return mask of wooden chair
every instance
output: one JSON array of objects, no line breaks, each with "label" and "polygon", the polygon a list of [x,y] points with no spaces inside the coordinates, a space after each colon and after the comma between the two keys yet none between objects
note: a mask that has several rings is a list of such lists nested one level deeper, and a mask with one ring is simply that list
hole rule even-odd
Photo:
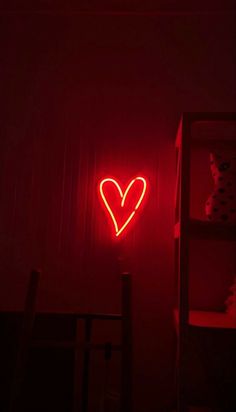
[{"label": "wooden chair", "polygon": [[[21,337],[19,345],[18,353],[12,387],[9,412],[16,412],[20,410],[19,401],[22,384],[27,368],[27,359],[29,350],[32,344],[33,347],[70,348],[74,351],[74,387],[73,412],[88,412],[89,396],[89,386],[91,355],[92,351],[100,351],[104,352],[105,361],[108,363],[113,351],[121,351],[121,383],[120,410],[123,412],[132,412],[132,327],[131,304],[131,276],[128,272],[121,275],[122,284],[121,313],[117,314],[89,313],[74,313],[70,315],[75,317],[77,328],[76,338],[72,341],[58,341],[54,339],[49,340],[43,339],[32,340],[34,322],[37,287],[39,282],[40,272],[34,270],[31,273],[24,311]],[[96,320],[120,321],[122,323],[120,344],[114,346],[109,342],[98,344],[92,343],[92,329]],[[84,339],[81,341],[78,324],[82,319],[84,326]],[[83,357],[81,368],[81,352]]]}]

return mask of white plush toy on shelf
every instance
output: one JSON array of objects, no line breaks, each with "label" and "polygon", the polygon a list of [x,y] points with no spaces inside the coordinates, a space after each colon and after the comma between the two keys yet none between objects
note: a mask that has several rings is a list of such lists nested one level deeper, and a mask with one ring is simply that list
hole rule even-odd
[{"label": "white plush toy on shelf", "polygon": [[233,285],[229,289],[231,293],[230,295],[225,302],[226,309],[226,313],[230,316],[234,317],[236,321],[236,278],[235,276]]},{"label": "white plush toy on shelf", "polygon": [[214,189],[212,193],[207,200],[205,206],[205,210],[207,218],[211,221],[225,222],[234,223],[236,222],[236,155],[231,153],[225,152],[219,152],[215,153],[211,152],[210,155],[210,163],[211,171],[214,182]]}]

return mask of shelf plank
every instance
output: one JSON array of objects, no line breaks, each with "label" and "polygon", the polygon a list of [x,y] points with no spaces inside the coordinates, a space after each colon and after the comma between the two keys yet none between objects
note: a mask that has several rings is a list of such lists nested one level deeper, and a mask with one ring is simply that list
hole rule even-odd
[{"label": "shelf plank", "polygon": [[186,121],[190,121],[191,123],[196,122],[231,122],[236,121],[236,113],[234,112],[185,112],[182,114],[182,118]]},{"label": "shelf plank", "polygon": [[[236,330],[236,319],[223,312],[209,311],[205,311],[189,310],[189,326],[197,327],[201,328],[220,329],[232,329]],[[179,313],[178,309],[174,309],[174,316],[175,324],[178,328],[179,320]]]},{"label": "shelf plank", "polygon": [[182,142],[182,134],[183,124],[190,123],[194,128],[191,133],[191,145],[208,148],[209,150],[226,149],[230,149],[234,150],[236,145],[235,132],[236,113],[222,112],[209,113],[203,112],[187,112],[182,115],[179,123],[176,136],[175,144],[176,148],[180,149]]},{"label": "shelf plank", "polygon": [[210,139],[194,138],[196,139],[192,139],[192,143],[193,147],[199,147],[199,148],[203,147],[209,149],[210,151],[219,150],[236,150],[236,140],[230,139],[226,139],[222,140],[218,139]]},{"label": "shelf plank", "polygon": [[226,240],[236,240],[236,224],[232,224],[225,222],[216,222],[204,221],[193,219],[192,220],[191,218],[189,227],[191,236],[195,238],[205,239]]},{"label": "shelf plank", "polygon": [[[193,238],[200,239],[225,240],[232,241],[236,241],[236,224],[233,224],[225,222],[213,222],[194,219],[189,219],[189,235]],[[174,230],[174,235],[177,240],[180,236],[180,222],[176,222]]]}]

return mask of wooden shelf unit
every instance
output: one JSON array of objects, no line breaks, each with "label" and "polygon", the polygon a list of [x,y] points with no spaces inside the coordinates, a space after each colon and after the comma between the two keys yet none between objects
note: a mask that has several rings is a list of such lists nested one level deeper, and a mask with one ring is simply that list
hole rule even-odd
[{"label": "wooden shelf unit", "polygon": [[188,405],[186,389],[188,377],[188,358],[187,354],[189,341],[189,336],[191,329],[229,330],[236,338],[236,321],[224,313],[220,312],[211,312],[190,310],[189,305],[189,239],[236,241],[236,225],[224,223],[217,223],[195,219],[190,214],[190,202],[191,178],[190,174],[191,160],[191,149],[198,147],[204,147],[210,150],[217,148],[236,148],[235,136],[228,137],[220,139],[213,134],[207,139],[192,137],[192,126],[197,123],[219,122],[225,124],[226,121],[236,126],[236,113],[184,113],[181,118],[178,129],[176,139],[177,174],[175,194],[175,225],[174,229],[175,247],[175,270],[178,281],[178,307],[174,312],[174,319],[177,332],[177,408],[178,412],[185,412],[190,411],[190,405]]}]

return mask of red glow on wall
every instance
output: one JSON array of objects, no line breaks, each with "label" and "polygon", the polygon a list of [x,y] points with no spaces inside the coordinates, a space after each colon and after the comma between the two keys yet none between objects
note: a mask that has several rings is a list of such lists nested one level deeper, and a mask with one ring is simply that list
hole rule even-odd
[{"label": "red glow on wall", "polygon": [[112,221],[115,232],[115,236],[117,237],[121,235],[134,217],[137,211],[142,203],[146,193],[147,185],[146,179],[142,177],[138,176],[130,181],[124,192],[121,188],[120,184],[113,178],[106,178],[101,181],[99,185],[99,192],[102,200],[107,210]]}]

